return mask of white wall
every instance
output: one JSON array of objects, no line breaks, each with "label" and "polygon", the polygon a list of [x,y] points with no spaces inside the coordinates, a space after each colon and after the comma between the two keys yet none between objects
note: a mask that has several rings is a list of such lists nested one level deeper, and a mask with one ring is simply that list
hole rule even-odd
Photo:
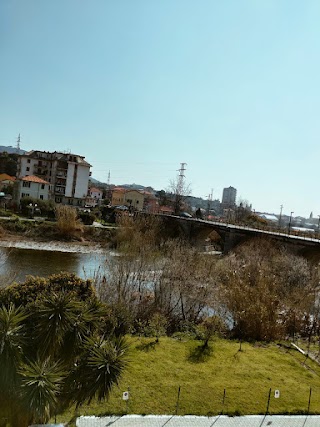
[{"label": "white wall", "polygon": [[48,200],[49,198],[49,186],[48,184],[44,184],[44,189],[41,188],[42,184],[38,183],[30,182],[30,187],[25,187],[24,188],[23,183],[29,181],[19,181],[17,194],[18,202],[22,198],[22,194],[26,195],[23,197],[31,197],[36,199],[40,199],[40,196],[43,196],[43,200]]},{"label": "white wall", "polygon": [[78,164],[78,168],[77,173],[77,178],[74,197],[79,198],[85,198],[87,194],[88,190],[89,174],[90,168],[87,166]]},{"label": "white wall", "polygon": [[68,197],[73,197],[72,193],[74,174],[75,164],[73,163],[68,163],[67,178],[66,183],[65,196]]}]

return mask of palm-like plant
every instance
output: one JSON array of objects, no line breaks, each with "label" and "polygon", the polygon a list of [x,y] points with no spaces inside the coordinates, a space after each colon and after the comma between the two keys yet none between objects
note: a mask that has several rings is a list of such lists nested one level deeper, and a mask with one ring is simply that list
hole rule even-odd
[{"label": "palm-like plant", "polygon": [[2,366],[0,373],[0,377],[3,378],[3,375],[8,375],[12,368],[17,367],[20,362],[23,351],[22,348],[26,341],[26,329],[24,323],[28,316],[28,314],[22,308],[17,308],[11,304],[8,308],[4,306],[0,307],[0,362]]},{"label": "palm-like plant", "polygon": [[25,321],[28,317],[25,311],[12,305],[8,307],[0,306],[0,410],[2,417],[9,419],[18,411],[19,403],[16,399],[16,391],[19,386],[19,380],[17,371],[23,358],[23,347],[26,341],[26,334]]},{"label": "palm-like plant", "polygon": [[71,382],[70,387],[73,401],[78,407],[86,402],[89,403],[94,398],[101,400],[108,397],[113,386],[118,384],[122,372],[128,362],[127,356],[128,352],[128,346],[126,340],[122,337],[105,340],[97,336],[89,339],[85,344],[82,356],[70,377]]},{"label": "palm-like plant", "polygon": [[72,403],[79,405],[96,397],[102,399],[108,396],[113,385],[117,383],[126,363],[127,345],[123,339],[112,339],[108,330],[104,330],[107,326],[105,308],[91,295],[88,301],[79,300],[75,292],[60,291],[50,292],[43,298],[31,298],[24,309],[16,308],[12,306],[0,308],[0,427],[2,417],[9,421],[10,425],[25,427],[32,422],[44,423],[53,415],[60,412]]},{"label": "palm-like plant", "polygon": [[36,334],[39,344],[41,356],[45,357],[58,355],[68,333],[73,330],[78,321],[78,317],[82,307],[81,303],[73,298],[69,293],[60,292],[60,293],[54,292],[44,299],[38,308],[36,323]]},{"label": "palm-like plant", "polygon": [[18,372],[21,378],[20,396],[29,414],[29,419],[31,422],[46,423],[58,408],[62,385],[66,375],[62,366],[59,362],[52,361],[49,359],[42,360],[38,359],[35,362],[23,363]]}]

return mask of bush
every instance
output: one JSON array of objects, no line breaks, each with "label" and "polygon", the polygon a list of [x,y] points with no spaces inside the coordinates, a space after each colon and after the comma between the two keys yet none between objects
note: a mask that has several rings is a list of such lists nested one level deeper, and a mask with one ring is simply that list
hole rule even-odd
[{"label": "bush", "polygon": [[83,226],[78,218],[76,209],[74,207],[63,205],[58,205],[56,208],[57,227],[58,231],[63,237],[68,238],[79,238],[79,236],[83,231]]},{"label": "bush", "polygon": [[24,306],[30,303],[35,303],[41,300],[51,292],[59,292],[61,291],[72,294],[75,298],[81,301],[85,301],[89,299],[96,299],[94,289],[90,280],[83,280],[74,274],[66,273],[61,273],[59,274],[52,275],[46,278],[29,276],[25,282],[20,284],[14,284],[4,289],[0,290],[0,305],[9,306],[11,302],[16,306]]},{"label": "bush", "polygon": [[43,200],[37,199],[30,197],[26,197],[21,199],[20,204],[22,214],[26,216],[30,216],[31,212],[30,211],[30,204],[34,206],[37,205],[37,210],[38,211],[34,212],[35,216],[52,216],[52,215],[54,211],[54,202],[50,200]]},{"label": "bush", "polygon": [[79,218],[82,222],[83,224],[88,225],[92,225],[96,218],[94,214],[90,212],[79,212],[78,214]]}]

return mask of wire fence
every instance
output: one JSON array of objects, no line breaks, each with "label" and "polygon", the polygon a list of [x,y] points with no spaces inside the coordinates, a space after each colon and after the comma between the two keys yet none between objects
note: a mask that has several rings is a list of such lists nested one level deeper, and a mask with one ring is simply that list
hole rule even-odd
[{"label": "wire fence", "polygon": [[[103,406],[82,407],[78,416],[110,414],[160,414],[183,415],[189,414],[210,416],[223,415],[239,416],[246,414],[320,414],[320,380],[319,387],[311,387],[304,383],[294,383],[291,378],[282,380],[282,384],[278,384],[271,387],[266,384],[267,380],[261,377],[261,383],[266,385],[257,384],[249,389],[238,387],[221,388],[209,387],[196,389],[186,384],[178,386],[174,385],[162,387],[150,386],[149,388],[129,387],[124,390],[117,390]],[[128,400],[123,400],[124,393],[128,393]],[[315,375],[310,371],[311,376]]]}]

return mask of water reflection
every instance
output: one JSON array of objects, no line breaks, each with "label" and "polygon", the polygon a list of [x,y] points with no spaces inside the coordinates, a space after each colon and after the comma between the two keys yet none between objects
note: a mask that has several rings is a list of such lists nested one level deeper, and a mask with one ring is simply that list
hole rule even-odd
[{"label": "water reflection", "polygon": [[10,277],[13,275],[15,281],[20,282],[24,281],[27,275],[40,276],[44,277],[53,274],[58,273],[62,271],[74,273],[83,278],[92,278],[99,267],[105,263],[106,255],[102,253],[73,253],[53,251],[47,251],[30,249],[6,248],[0,248],[0,275]]}]

